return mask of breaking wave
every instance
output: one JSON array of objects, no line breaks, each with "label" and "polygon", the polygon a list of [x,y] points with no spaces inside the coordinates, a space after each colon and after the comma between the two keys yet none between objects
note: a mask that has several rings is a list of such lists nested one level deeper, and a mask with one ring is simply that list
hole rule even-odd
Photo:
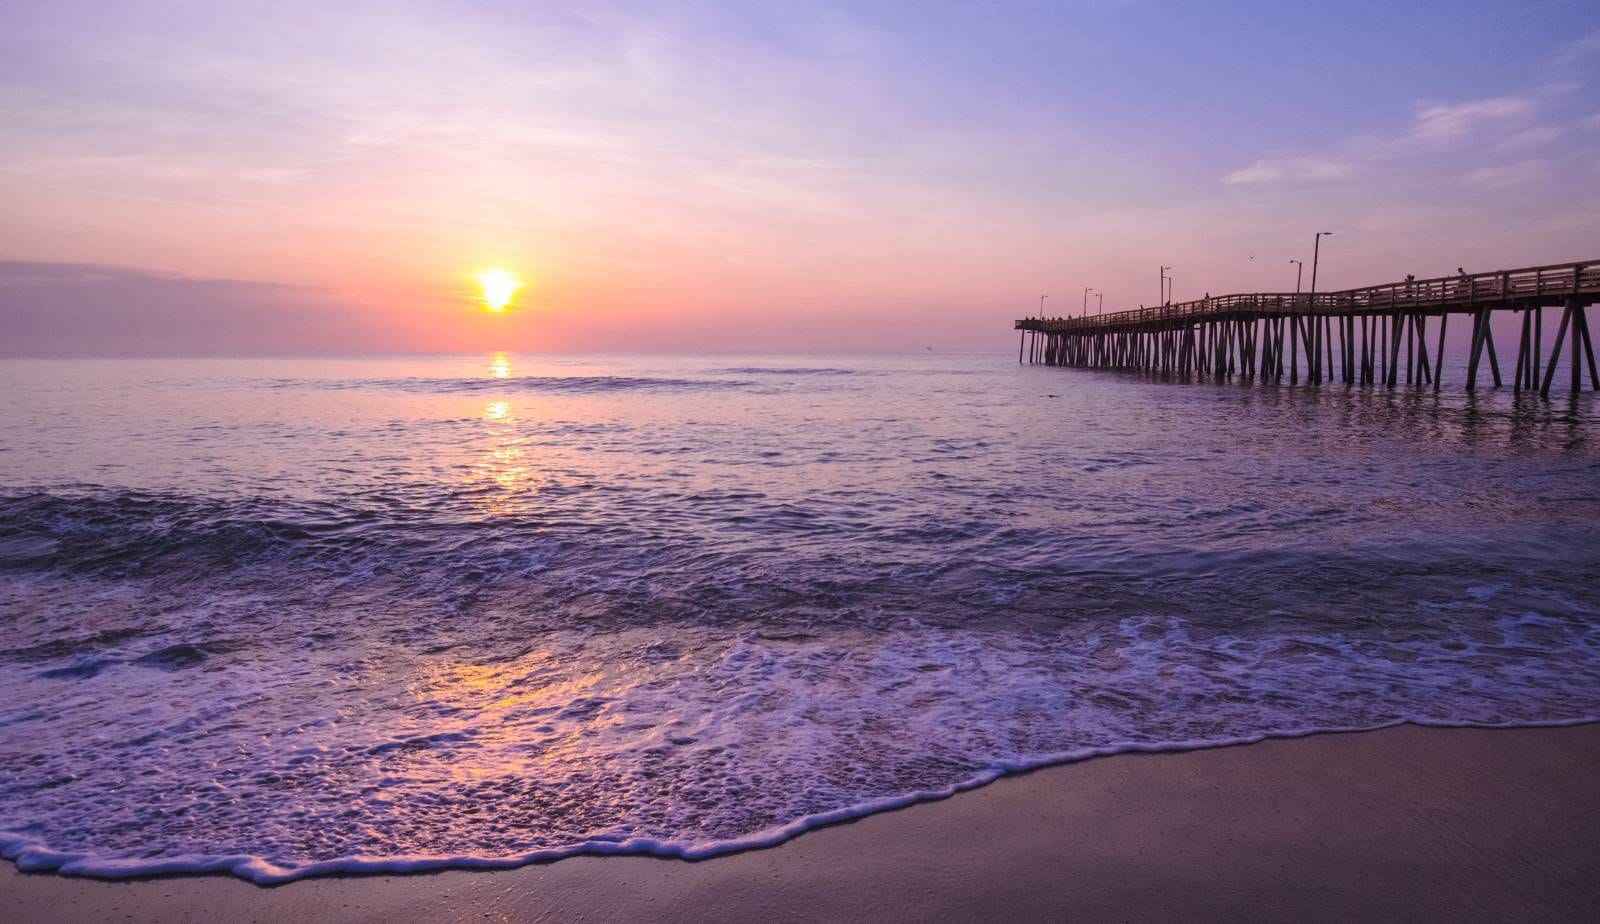
[{"label": "breaking wave", "polygon": [[[320,873],[504,866],[586,852],[699,857],[776,842],[814,826],[971,787],[1013,770],[1107,753],[1177,749],[1398,723],[1499,725],[1581,722],[1600,714],[1600,635],[1588,600],[1554,616],[1540,583],[1463,561],[1440,566],[1432,595],[1407,598],[1405,569],[1379,559],[1238,555],[1195,562],[1177,550],[1125,574],[1034,575],[985,563],[984,548],[1022,555],[1041,538],[969,527],[920,537],[895,529],[863,541],[907,548],[954,544],[958,554],[907,568],[678,536],[653,536],[532,518],[495,522],[441,497],[425,504],[209,498],[86,488],[0,497],[0,599],[6,620],[0,845],[22,867],[101,876],[226,871],[266,884]],[[1328,593],[1362,573],[1371,586],[1318,617],[1291,619],[1251,607],[1300,586]],[[1213,578],[1255,581],[1248,621],[1215,619]],[[706,494],[710,510],[761,504],[760,498]]]}]

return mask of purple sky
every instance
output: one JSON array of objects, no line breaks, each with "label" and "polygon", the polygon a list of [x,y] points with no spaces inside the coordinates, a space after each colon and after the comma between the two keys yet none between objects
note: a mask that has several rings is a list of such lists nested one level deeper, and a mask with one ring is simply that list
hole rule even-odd
[{"label": "purple sky", "polygon": [[[1008,348],[1010,322],[1049,292],[1054,314],[1078,308],[1085,285],[1104,291],[1106,310],[1156,301],[1157,266],[1173,265],[1177,297],[1294,288],[1293,258],[1309,258],[1311,232],[1329,229],[1319,288],[1600,256],[1600,4],[1584,2],[1187,3],[1169,2],[741,4],[46,2],[8,0],[0,19],[0,351],[271,352],[415,349],[757,349]],[[472,274],[490,265],[512,269],[529,282],[511,312],[490,317],[472,299]]]}]

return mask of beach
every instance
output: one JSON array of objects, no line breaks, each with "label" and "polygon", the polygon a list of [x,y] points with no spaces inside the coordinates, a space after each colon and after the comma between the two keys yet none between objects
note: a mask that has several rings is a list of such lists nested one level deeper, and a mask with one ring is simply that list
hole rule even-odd
[{"label": "beach", "polygon": [[777,847],[697,862],[629,857],[582,857],[508,871],[318,878],[265,889],[231,877],[175,877],[113,882],[3,871],[0,900],[15,921],[331,921],[1166,920],[1593,920],[1600,915],[1600,791],[1600,724],[1544,729],[1442,729],[1405,726],[1375,732],[1325,735],[1182,753],[1117,755],[1015,776],[958,796],[811,832]]}]

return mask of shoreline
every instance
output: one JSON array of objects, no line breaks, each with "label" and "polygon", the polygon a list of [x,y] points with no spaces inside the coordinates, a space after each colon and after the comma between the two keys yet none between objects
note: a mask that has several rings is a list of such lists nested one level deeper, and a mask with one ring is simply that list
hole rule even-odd
[{"label": "shoreline", "polygon": [[357,856],[319,862],[304,867],[282,868],[253,855],[217,855],[159,859],[140,866],[122,859],[98,860],[51,849],[45,844],[0,836],[0,862],[24,874],[40,873],[111,882],[224,875],[267,888],[318,878],[425,875],[452,871],[479,872],[507,871],[582,857],[631,857],[696,862],[778,847],[811,832],[926,803],[938,802],[1014,777],[1099,759],[1131,755],[1177,754],[1331,735],[1362,734],[1400,727],[1502,730],[1558,728],[1600,724],[1598,717],[1497,725],[1436,723],[1399,719],[1375,726],[1302,730],[1211,741],[1184,741],[1094,748],[1005,767],[993,767],[943,790],[925,790],[877,798],[801,818],[730,840],[686,844],[652,839],[588,842],[569,846],[544,848],[517,857],[408,855],[376,858]]},{"label": "shoreline", "polygon": [[0,870],[0,898],[24,920],[269,920],[297,916],[336,920],[565,919],[591,917],[734,920],[777,914],[784,919],[967,919],[1005,912],[1012,917],[1405,917],[1595,919],[1600,911],[1600,789],[1591,782],[1600,763],[1600,724],[1497,729],[1397,726],[1375,731],[1322,734],[1184,751],[1115,754],[1009,774],[976,789],[820,826],[778,844],[700,860],[584,855],[509,869],[321,876],[265,888],[231,875],[182,875],[113,880]]}]

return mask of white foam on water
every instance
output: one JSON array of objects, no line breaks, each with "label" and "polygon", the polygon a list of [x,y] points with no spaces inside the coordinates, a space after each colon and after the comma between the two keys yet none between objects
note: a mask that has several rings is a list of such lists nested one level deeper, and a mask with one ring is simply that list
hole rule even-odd
[{"label": "white foam on water", "polygon": [[250,663],[166,671],[134,666],[132,658],[83,680],[6,677],[27,693],[53,689],[65,724],[7,705],[0,720],[39,736],[28,776],[55,784],[11,794],[4,807],[0,851],[23,869],[102,877],[226,872],[266,885],[320,874],[507,867],[583,854],[639,854],[694,859],[779,843],[812,828],[950,795],[1014,772],[1105,755],[1177,751],[1401,724],[1492,727],[1577,724],[1600,718],[1600,642],[1593,628],[1574,620],[1523,613],[1422,636],[1283,632],[1263,637],[1199,637],[1171,618],[1126,618],[1108,632],[1012,633],[906,624],[887,632],[835,629],[823,639],[759,631],[688,631],[693,640],[666,642],[650,630],[554,633],[514,657],[486,665],[443,655],[401,667],[378,655],[355,663],[311,655],[301,665]]}]

